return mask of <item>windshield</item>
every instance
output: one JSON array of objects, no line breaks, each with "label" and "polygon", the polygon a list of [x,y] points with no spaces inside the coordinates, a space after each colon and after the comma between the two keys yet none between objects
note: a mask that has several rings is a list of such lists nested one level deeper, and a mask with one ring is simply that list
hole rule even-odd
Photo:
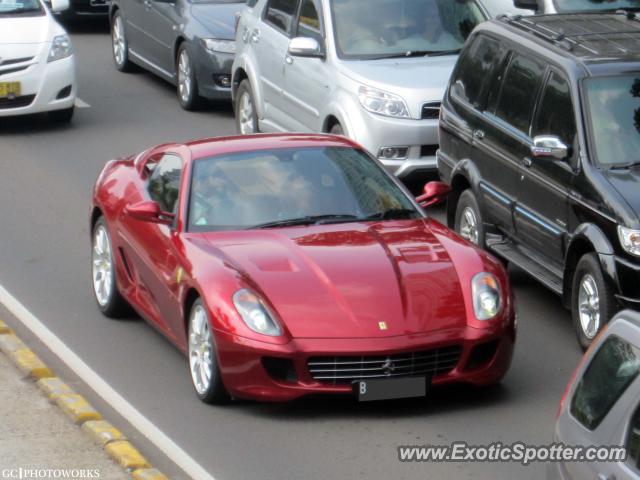
[{"label": "windshield", "polygon": [[339,57],[349,59],[366,59],[409,56],[416,53],[420,54],[458,52],[475,26],[486,18],[475,0],[331,0],[337,49]]},{"label": "windshield", "polygon": [[597,162],[601,165],[608,166],[622,165],[640,162],[640,74],[611,77],[598,77],[585,80],[584,85],[591,124],[592,140],[595,150]]},{"label": "windshield", "polygon": [[43,8],[38,0],[0,0],[0,17],[29,15],[38,14],[44,14]]},{"label": "windshield", "polygon": [[629,9],[640,9],[640,0],[554,0],[557,12],[574,12],[594,10],[606,10]]},{"label": "windshield", "polygon": [[402,213],[401,218],[422,218],[413,203],[382,169],[363,152],[349,148],[332,147],[325,148],[285,149],[240,153],[203,159],[195,161],[191,184],[188,223],[190,231],[208,231],[271,227],[301,224],[328,223],[390,218],[385,213]]}]

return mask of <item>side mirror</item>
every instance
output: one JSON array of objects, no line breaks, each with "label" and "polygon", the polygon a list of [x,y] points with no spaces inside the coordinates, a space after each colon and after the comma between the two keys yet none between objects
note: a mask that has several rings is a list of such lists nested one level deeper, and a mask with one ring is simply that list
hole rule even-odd
[{"label": "side mirror", "polygon": [[562,142],[558,137],[549,135],[544,135],[542,136],[536,136],[533,140],[533,144],[531,147],[531,154],[533,158],[545,158],[559,160],[565,160],[569,155],[569,147]]},{"label": "side mirror", "polygon": [[173,223],[175,216],[174,214],[162,211],[158,203],[154,201],[143,201],[133,205],[127,206],[124,211],[128,216],[137,220],[166,225],[170,225]]},{"label": "side mirror", "polygon": [[70,6],[70,0],[51,0],[50,5],[51,3],[51,11],[54,12],[61,12],[67,10]]},{"label": "side mirror", "polygon": [[293,57],[316,58],[324,58],[325,55],[321,45],[316,39],[308,37],[294,37],[289,43],[288,50],[288,54]]},{"label": "side mirror", "polygon": [[538,11],[539,7],[538,1],[536,0],[514,0],[513,2],[515,7],[517,8],[524,9],[528,9],[536,11]]},{"label": "side mirror", "polygon": [[424,208],[441,203],[445,200],[451,191],[451,187],[443,182],[433,181],[426,184],[423,191],[424,191],[423,195],[417,197],[416,201]]}]

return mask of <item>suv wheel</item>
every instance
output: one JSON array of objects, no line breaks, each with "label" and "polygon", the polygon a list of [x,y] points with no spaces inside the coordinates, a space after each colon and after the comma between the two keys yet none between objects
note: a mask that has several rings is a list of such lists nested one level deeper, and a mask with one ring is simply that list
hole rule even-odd
[{"label": "suv wheel", "polygon": [[344,131],[342,127],[339,123],[335,123],[331,128],[330,130],[330,134],[335,135],[339,135],[344,136]]},{"label": "suv wheel", "polygon": [[483,222],[477,201],[472,191],[469,189],[463,192],[460,197],[456,208],[455,223],[455,231],[462,237],[480,247],[485,248],[485,235]]},{"label": "suv wheel", "polygon": [[245,78],[240,84],[238,88],[235,109],[236,124],[238,133],[245,135],[255,134],[259,132],[257,115],[251,86],[249,81]]},{"label": "suv wheel", "polygon": [[111,34],[112,38],[112,49],[114,61],[117,70],[124,72],[128,72],[132,71],[134,67],[128,56],[128,42],[126,38],[125,27],[125,23],[123,18],[119,11],[117,11],[114,16],[112,22]]},{"label": "suv wheel", "polygon": [[176,64],[178,86],[177,84],[177,90],[179,102],[182,108],[188,111],[198,110],[204,102],[198,93],[198,86],[193,65],[188,52],[187,43],[182,43],[178,50]]},{"label": "suv wheel", "polygon": [[617,304],[612,290],[605,280],[596,253],[590,253],[582,257],[578,263],[574,274],[571,305],[573,322],[579,342],[584,350],[588,347],[602,328],[612,317],[616,313]]}]

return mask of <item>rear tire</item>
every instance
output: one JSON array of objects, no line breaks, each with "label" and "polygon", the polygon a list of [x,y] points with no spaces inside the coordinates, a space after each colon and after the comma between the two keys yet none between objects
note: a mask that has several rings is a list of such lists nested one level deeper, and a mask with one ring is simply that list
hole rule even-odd
[{"label": "rear tire", "polygon": [[118,289],[116,268],[111,241],[106,222],[102,216],[95,223],[92,234],[92,281],[95,298],[99,308],[104,315],[110,318],[119,318],[129,312],[129,306],[120,293]]},{"label": "rear tire", "polygon": [[460,195],[456,209],[455,220],[455,231],[462,237],[481,248],[486,248],[484,224],[477,201],[472,190],[467,189]]},{"label": "rear tire", "polygon": [[128,42],[126,38],[125,23],[120,11],[116,11],[112,20],[111,30],[112,46],[112,52],[116,69],[121,72],[131,72],[135,70],[135,66],[129,59]]},{"label": "rear tire", "polygon": [[618,306],[612,289],[606,281],[603,274],[597,254],[590,253],[583,256],[577,264],[573,279],[571,306],[573,323],[579,343],[583,349],[587,349],[601,329],[616,313]]},{"label": "rear tire", "polygon": [[258,119],[252,89],[249,80],[245,79],[239,85],[236,97],[235,106],[235,115],[237,132],[242,135],[247,135],[259,133]]},{"label": "rear tire", "polygon": [[202,402],[210,404],[219,404],[228,402],[230,398],[223,383],[218,363],[213,332],[205,304],[201,299],[196,299],[189,313],[188,346],[188,359],[192,383],[199,398]]},{"label": "rear tire", "polygon": [[331,127],[330,132],[330,134],[344,136],[344,131],[340,123],[336,123]]},{"label": "rear tire", "polygon": [[178,84],[177,89],[178,100],[183,109],[189,111],[195,111],[201,109],[206,101],[198,94],[198,83],[196,78],[194,66],[189,54],[188,48],[186,43],[182,43],[178,50],[176,61],[176,68]]},{"label": "rear tire", "polygon": [[54,123],[61,124],[66,124],[70,123],[73,117],[75,108],[73,106],[67,109],[51,111],[47,114],[50,121]]}]

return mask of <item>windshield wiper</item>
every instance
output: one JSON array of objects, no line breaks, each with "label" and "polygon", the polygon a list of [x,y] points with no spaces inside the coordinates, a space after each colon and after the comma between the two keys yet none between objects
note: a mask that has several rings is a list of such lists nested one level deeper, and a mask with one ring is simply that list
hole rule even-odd
[{"label": "windshield wiper", "polygon": [[390,209],[372,214],[366,217],[366,220],[376,220],[397,219],[401,219],[416,214],[416,211],[412,209],[396,208]]},{"label": "windshield wiper", "polygon": [[418,50],[408,51],[382,55],[369,58],[371,60],[391,59],[396,58],[425,57],[424,56],[432,57],[450,55],[458,54],[460,51],[460,49],[456,49],[454,50],[435,51],[423,50]]},{"label": "windshield wiper", "polygon": [[631,162],[622,164],[617,164],[610,167],[609,166],[609,170],[619,170],[626,169],[637,166],[640,166],[640,161],[633,161],[635,162]]},{"label": "windshield wiper", "polygon": [[357,216],[349,214],[327,214],[325,215],[305,216],[297,218],[279,220],[256,225],[248,228],[249,229],[260,229],[280,227],[296,226],[318,224],[336,223],[345,222],[350,222],[358,220]]}]

